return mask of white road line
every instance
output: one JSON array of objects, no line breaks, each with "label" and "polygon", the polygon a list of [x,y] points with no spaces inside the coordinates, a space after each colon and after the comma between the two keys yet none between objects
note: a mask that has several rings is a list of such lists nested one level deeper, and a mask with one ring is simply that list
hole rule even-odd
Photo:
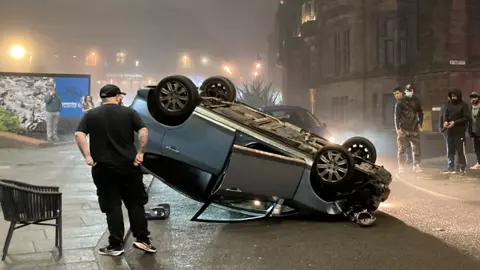
[{"label": "white road line", "polygon": [[419,186],[407,181],[401,179],[397,177],[394,177],[394,179],[402,183],[417,189],[427,193],[429,193],[435,196],[441,197],[457,201],[465,201],[459,198],[447,195],[435,192]]}]

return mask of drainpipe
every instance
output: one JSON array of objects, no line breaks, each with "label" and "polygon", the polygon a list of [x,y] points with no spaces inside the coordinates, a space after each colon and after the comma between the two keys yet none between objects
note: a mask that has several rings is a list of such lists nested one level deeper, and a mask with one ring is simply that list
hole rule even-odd
[{"label": "drainpipe", "polygon": [[366,121],[367,119],[367,97],[366,82],[368,70],[367,59],[368,52],[367,47],[367,37],[366,39],[367,31],[367,13],[366,0],[362,0],[363,14],[363,59],[363,73],[362,84],[363,106],[363,120]]}]

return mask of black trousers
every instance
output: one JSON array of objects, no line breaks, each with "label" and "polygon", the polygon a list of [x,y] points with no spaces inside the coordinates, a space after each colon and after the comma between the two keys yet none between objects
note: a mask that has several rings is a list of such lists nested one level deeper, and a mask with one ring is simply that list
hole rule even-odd
[{"label": "black trousers", "polygon": [[480,165],[480,134],[478,135],[474,133],[472,135],[472,139],[475,155],[476,153],[477,163],[479,163]]},{"label": "black trousers", "polygon": [[[446,142],[448,162],[448,167],[451,169],[465,169],[467,165],[466,163],[465,148],[466,141],[465,140],[465,133],[446,133]],[[457,157],[456,167],[455,165],[455,154]]]},{"label": "black trousers", "polygon": [[97,194],[101,211],[106,214],[107,222],[110,235],[109,238],[109,244],[118,247],[123,247],[124,241],[125,230],[124,226],[122,208],[122,200],[127,209],[131,228],[133,236],[142,241],[148,239],[149,232],[145,215],[144,205],[148,202],[148,195],[143,180],[143,176],[140,167],[134,167],[130,170],[124,170],[121,172],[114,168],[100,163],[92,168],[92,176],[97,189]]}]

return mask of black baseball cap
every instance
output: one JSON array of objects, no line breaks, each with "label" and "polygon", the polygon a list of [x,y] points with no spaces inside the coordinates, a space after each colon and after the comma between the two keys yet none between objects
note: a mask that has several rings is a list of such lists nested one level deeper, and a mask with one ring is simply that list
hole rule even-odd
[{"label": "black baseball cap", "polygon": [[105,98],[114,97],[118,95],[126,95],[126,93],[122,92],[118,86],[110,84],[107,84],[100,89],[100,96],[101,98]]}]

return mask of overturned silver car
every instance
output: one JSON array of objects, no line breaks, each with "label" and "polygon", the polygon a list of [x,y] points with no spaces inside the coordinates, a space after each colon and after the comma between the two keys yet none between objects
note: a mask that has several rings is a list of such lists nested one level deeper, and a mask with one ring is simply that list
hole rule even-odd
[{"label": "overturned silver car", "polygon": [[[213,77],[206,79],[198,89],[190,79],[183,76],[170,76],[165,78],[156,86],[151,86],[139,90],[131,106],[139,113],[149,129],[150,137],[143,165],[145,170],[179,192],[191,198],[204,203],[192,220],[197,221],[242,221],[270,217],[282,217],[294,215],[321,215],[344,216],[363,226],[373,225],[376,219],[372,214],[390,195],[391,174],[381,166],[375,165],[376,149],[370,141],[361,137],[354,137],[339,145],[236,101],[236,89],[231,81],[223,77]],[[233,213],[230,219],[203,218],[212,206],[227,209]]]}]

